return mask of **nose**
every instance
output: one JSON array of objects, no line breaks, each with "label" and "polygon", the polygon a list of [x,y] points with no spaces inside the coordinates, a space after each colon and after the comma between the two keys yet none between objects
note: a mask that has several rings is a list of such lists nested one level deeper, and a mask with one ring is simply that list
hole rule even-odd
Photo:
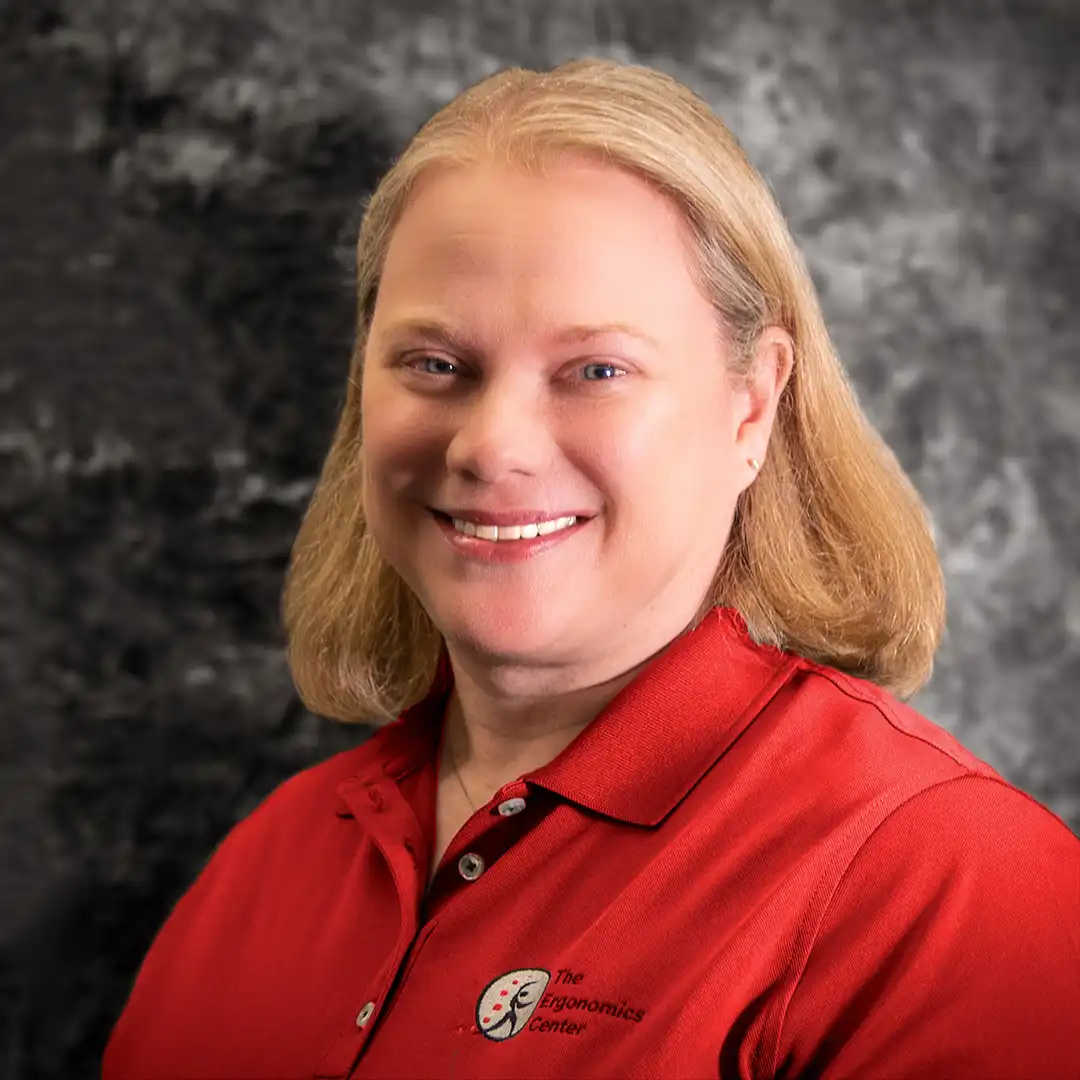
[{"label": "nose", "polygon": [[548,419],[533,387],[504,380],[490,383],[461,405],[454,422],[456,426],[447,451],[447,465],[450,470],[490,483],[497,481],[502,475],[515,472],[533,474],[542,470],[551,453],[552,442]]}]

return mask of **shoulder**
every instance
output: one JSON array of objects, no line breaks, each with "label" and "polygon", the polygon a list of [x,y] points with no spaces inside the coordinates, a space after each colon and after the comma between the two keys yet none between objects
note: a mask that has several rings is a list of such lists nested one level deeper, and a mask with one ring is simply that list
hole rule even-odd
[{"label": "shoulder", "polygon": [[[993,792],[989,799],[1048,816],[1050,812],[1011,785],[995,769],[964,746],[952,733],[881,687],[835,669],[801,659],[755,722],[763,727],[761,742],[768,746],[774,766],[796,783],[795,797],[807,800],[807,812],[816,813],[829,806],[834,823],[844,822],[842,848],[849,856],[894,812],[921,793],[949,781],[980,780],[970,790]],[[923,806],[929,814],[939,799],[965,801],[968,788],[958,784],[914,804],[907,814]]]},{"label": "shoulder", "polygon": [[828,717],[834,736],[841,736],[841,748],[854,738],[863,749],[869,744],[887,746],[894,759],[928,766],[935,762],[941,769],[941,777],[970,773],[1003,779],[994,769],[971,752],[948,730],[878,685],[830,667],[800,658],[799,669],[793,681],[795,688],[792,704]]},{"label": "shoulder", "polygon": [[[924,787],[891,811],[862,843],[833,896],[832,908],[844,907],[845,896],[864,878],[902,877],[909,893],[916,894],[920,887],[977,888],[970,898],[981,904],[996,896],[999,906],[993,918],[999,921],[1005,909],[1038,897],[1037,907],[1051,917],[1068,909],[1077,965],[1080,971],[1080,841],[1058,816],[1027,794],[999,777],[970,772]],[[1019,924],[1024,924],[1023,912],[1018,910]]]},{"label": "shoulder", "polygon": [[[833,1060],[830,1075],[938,1075],[994,1075],[1009,1080],[1038,1075],[1053,1078],[1077,1075],[1080,1063],[1075,1021],[1080,1012],[1080,841],[1044,806],[1001,780],[969,774],[926,787],[889,814],[865,841],[842,876],[820,922],[785,1020],[785,1043],[796,1053],[801,1040]],[[827,1045],[829,1018],[854,1025],[844,1045]]]},{"label": "shoulder", "polygon": [[801,972],[787,1008],[777,1055],[826,1076],[901,1075],[998,1075],[1009,1080],[1034,1075],[1051,1077],[1074,1075],[1080,1061],[1074,1026],[1080,1009],[1080,840],[1047,808],[991,772],[963,768],[957,774],[922,784],[888,810],[868,829],[836,878],[829,897],[809,927]]},{"label": "shoulder", "polygon": [[835,715],[843,716],[840,729],[856,727],[862,740],[885,746],[908,765],[922,781],[909,796],[910,800],[927,793],[898,815],[932,815],[937,811],[964,815],[974,825],[988,813],[1003,815],[998,821],[1001,829],[1010,824],[1036,826],[1054,836],[1067,837],[1070,848],[1080,843],[1066,824],[1043,804],[1013,784],[959,741],[951,732],[879,686],[824,666],[807,664],[807,671],[816,684],[813,692],[820,703]]},{"label": "shoulder", "polygon": [[[837,848],[853,875],[861,864],[884,858],[902,860],[915,853],[924,867],[936,858],[941,871],[948,859],[982,859],[1001,876],[1030,872],[1039,858],[1053,863],[1061,871],[1076,873],[1080,841],[1053,812],[1003,777],[944,728],[878,686],[824,666],[804,662],[772,703],[777,710],[768,729],[787,761],[795,761],[799,786],[816,807],[831,806],[834,821],[844,821],[844,843]],[[1073,879],[1074,889],[1080,891],[1079,875]]]}]

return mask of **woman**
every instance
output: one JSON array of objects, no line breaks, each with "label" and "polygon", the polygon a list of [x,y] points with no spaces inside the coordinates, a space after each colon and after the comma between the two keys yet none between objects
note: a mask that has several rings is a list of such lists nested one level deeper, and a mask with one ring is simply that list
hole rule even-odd
[{"label": "woman", "polygon": [[857,405],[834,354],[813,287],[777,206],[723,124],[684,85],[646,68],[582,59],[545,74],[506,70],[462,94],[421,130],[370,199],[359,237],[357,341],[345,410],[295,547],[284,603],[293,676],[308,707],[341,721],[384,720],[370,741],[289,779],[227,836],[154,941],[104,1056],[105,1080],[129,1077],[1074,1077],[1080,1073],[1080,844],[1062,822],[902,702],[928,679],[943,623],[942,575],[920,498]]}]

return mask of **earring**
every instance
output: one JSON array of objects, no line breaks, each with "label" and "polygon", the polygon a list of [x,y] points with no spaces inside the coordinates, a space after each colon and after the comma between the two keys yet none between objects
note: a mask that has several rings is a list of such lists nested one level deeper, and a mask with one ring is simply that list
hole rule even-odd
[{"label": "earring", "polygon": [[756,471],[760,468],[760,462],[755,458],[749,458],[748,462],[751,468]]}]

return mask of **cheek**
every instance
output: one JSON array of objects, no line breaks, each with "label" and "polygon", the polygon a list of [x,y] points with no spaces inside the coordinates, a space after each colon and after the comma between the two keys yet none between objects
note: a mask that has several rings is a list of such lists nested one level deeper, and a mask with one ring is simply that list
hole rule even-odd
[{"label": "cheek", "polygon": [[365,477],[370,480],[370,489],[373,499],[385,498],[402,493],[411,476],[423,461],[431,442],[432,424],[424,422],[423,414],[398,394],[375,391],[365,402],[363,421],[363,436]]},{"label": "cheek", "polygon": [[613,432],[600,457],[608,468],[620,477],[621,484],[631,492],[636,492],[642,501],[665,501],[675,494],[670,488],[681,490],[699,474],[703,460],[710,455],[713,436],[683,410],[670,404],[664,409],[644,410],[621,424],[617,434]]},{"label": "cheek", "polygon": [[388,426],[383,420],[366,428],[363,446],[363,505],[366,519],[373,530],[377,530],[381,521],[393,511],[394,493],[397,485],[395,478],[401,470],[403,449],[400,440],[396,438],[392,427]]},{"label": "cheek", "polygon": [[370,445],[372,456],[382,461],[393,461],[423,440],[425,431],[431,430],[431,408],[402,392],[384,377],[372,377],[370,384],[366,384],[362,415],[364,445]]},{"label": "cheek", "polygon": [[676,534],[688,534],[722,525],[733,502],[731,478],[731,448],[725,448],[721,425],[710,418],[688,416],[685,410],[678,420],[640,430],[616,450],[618,494],[639,526],[655,537]]}]

